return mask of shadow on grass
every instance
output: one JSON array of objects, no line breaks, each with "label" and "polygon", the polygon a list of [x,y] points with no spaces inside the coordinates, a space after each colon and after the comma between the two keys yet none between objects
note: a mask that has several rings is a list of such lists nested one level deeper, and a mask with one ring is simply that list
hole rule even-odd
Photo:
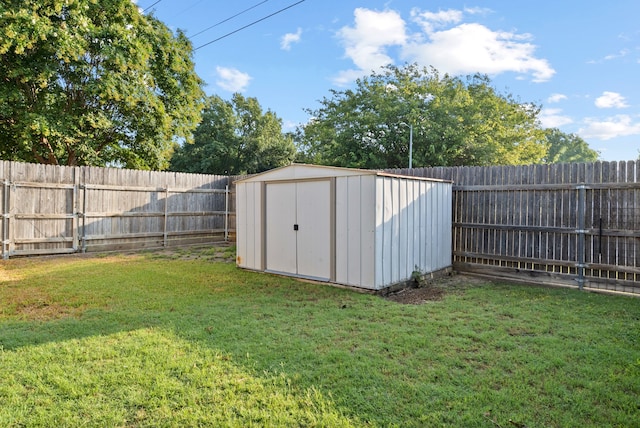
[{"label": "shadow on grass", "polygon": [[[21,352],[23,348],[82,340],[81,346],[89,346],[103,338],[149,330],[170,331],[175,337],[223,356],[240,372],[268,382],[281,375],[298,391],[317,391],[335,403],[335,409],[356,424],[419,426],[442,425],[469,426],[508,425],[508,420],[529,425],[562,426],[606,423],[624,425],[636,409],[640,390],[640,351],[637,337],[639,300],[593,295],[567,290],[490,285],[460,290],[441,301],[415,305],[400,305],[377,297],[236,269],[233,265],[191,261],[146,259],[142,257],[112,257],[63,263],[46,262],[48,266],[24,266],[23,279],[0,285],[2,299],[10,297],[12,288],[41,290],[35,302],[81,309],[59,318],[30,319],[19,307],[3,304],[0,314],[0,343],[5,351]],[[34,303],[23,295],[24,308]],[[587,318],[599,322],[584,325]]]}]

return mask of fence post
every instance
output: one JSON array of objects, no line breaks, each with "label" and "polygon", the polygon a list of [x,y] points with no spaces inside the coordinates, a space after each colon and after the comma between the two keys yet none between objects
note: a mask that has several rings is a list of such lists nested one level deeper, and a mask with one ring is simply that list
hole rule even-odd
[{"label": "fence post", "polygon": [[229,185],[228,183],[225,187],[225,227],[224,225],[225,233],[224,237],[226,243],[229,241]]},{"label": "fence post", "polygon": [[14,231],[12,227],[12,214],[11,201],[15,199],[15,195],[16,189],[15,183],[8,181],[6,184],[6,206],[5,210],[6,214],[5,218],[6,224],[6,228],[7,232],[5,238],[7,249],[5,253],[5,258],[10,258],[15,249],[14,235]]},{"label": "fence post", "polygon": [[164,214],[163,237],[163,247],[167,248],[168,244],[168,232],[167,228],[168,224],[168,215],[169,193],[169,189],[168,184],[167,187],[163,190],[165,191]]},{"label": "fence post", "polygon": [[[80,188],[82,191],[82,209],[80,214],[82,222],[81,223],[82,232],[81,233],[81,252],[86,254],[87,248],[87,226],[86,222],[87,214],[87,202],[88,194],[87,196],[88,191],[85,179],[80,184]],[[84,179],[84,173],[83,176]]]},{"label": "fence post", "polygon": [[582,290],[585,282],[585,237],[586,233],[585,222],[586,200],[586,185],[583,183],[575,187],[578,191],[578,198],[577,229],[576,231],[577,235],[577,276],[576,281],[578,282],[579,290]]},{"label": "fence post", "polygon": [[9,257],[8,244],[9,246],[9,214],[10,210],[9,203],[9,196],[10,182],[6,179],[3,183],[3,191],[2,195],[3,199],[2,228],[2,259],[8,259]]},{"label": "fence post", "polygon": [[78,252],[80,247],[79,242],[79,232],[80,216],[79,209],[80,177],[81,173],[79,167],[75,167],[73,171],[74,171],[74,179],[72,199],[72,208],[73,212],[72,227],[72,240],[73,238],[72,248],[74,252]]}]

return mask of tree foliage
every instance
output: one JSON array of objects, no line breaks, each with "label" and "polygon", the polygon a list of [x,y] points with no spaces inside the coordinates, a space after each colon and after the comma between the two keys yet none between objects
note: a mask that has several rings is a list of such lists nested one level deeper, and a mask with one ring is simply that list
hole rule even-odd
[{"label": "tree foliage", "polygon": [[491,86],[488,77],[481,75],[470,76],[466,81],[447,75],[441,76],[435,69],[419,68],[416,64],[402,67],[388,66],[379,73],[357,80],[353,90],[331,91],[331,97],[322,99],[318,110],[307,110],[312,119],[298,130],[297,139],[301,153],[299,159],[315,163],[364,168],[394,168],[408,166],[410,126],[413,130],[413,167],[429,166],[519,164],[540,162],[546,153],[546,140],[537,120],[539,109],[536,105],[516,102],[511,95],[500,95]]},{"label": "tree foliage", "polygon": [[3,159],[55,164],[80,165],[119,165],[133,168],[162,169],[168,165],[168,159],[176,141],[189,138],[198,121],[202,96],[201,81],[195,73],[190,42],[179,30],[175,35],[155,17],[142,14],[131,0],[2,0],[0,8],[0,155]]},{"label": "tree foliage", "polygon": [[208,98],[202,114],[202,121],[194,132],[194,143],[186,144],[176,150],[171,161],[171,170],[176,171],[234,175],[256,173],[291,163],[295,156],[295,147],[292,136],[284,134],[282,130],[282,121],[271,111],[263,112],[256,98],[246,98],[236,92],[228,102],[215,95]]},{"label": "tree foliage", "polygon": [[591,149],[587,143],[580,137],[574,134],[567,134],[562,132],[556,128],[550,128],[545,131],[548,144],[548,151],[543,160],[546,163],[561,163],[584,162],[594,162],[598,160],[600,154],[595,150]]}]

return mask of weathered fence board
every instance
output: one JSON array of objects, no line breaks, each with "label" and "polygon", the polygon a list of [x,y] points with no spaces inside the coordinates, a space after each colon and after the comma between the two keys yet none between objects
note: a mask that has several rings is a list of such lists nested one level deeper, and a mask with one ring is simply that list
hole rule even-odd
[{"label": "weathered fence board", "polygon": [[459,270],[528,281],[562,283],[578,287],[583,284],[586,288],[619,291],[640,294],[640,161],[623,162],[599,162],[587,164],[565,164],[514,166],[429,168],[394,170],[389,172],[454,180],[453,256],[454,264]]},{"label": "weathered fence board", "polygon": [[0,204],[2,215],[2,258],[21,255],[48,254],[173,246],[220,241],[229,237],[229,225],[235,225],[235,214],[228,210],[233,177],[192,174],[128,170],[112,168],[52,166],[0,161],[0,176],[3,185]]},{"label": "weathered fence board", "polygon": [[[453,180],[453,264],[460,270],[518,280],[559,283],[640,294],[640,161],[519,166],[465,167],[447,167],[389,170],[394,173]],[[234,239],[236,201],[231,184],[236,177],[126,170],[111,168],[49,166],[0,161],[0,199],[2,256],[144,248],[214,242],[225,238]]]}]

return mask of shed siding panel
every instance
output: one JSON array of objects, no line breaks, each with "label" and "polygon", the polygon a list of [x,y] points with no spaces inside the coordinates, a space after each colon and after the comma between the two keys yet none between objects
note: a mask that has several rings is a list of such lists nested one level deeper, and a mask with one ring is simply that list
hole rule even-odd
[{"label": "shed siding panel", "polygon": [[258,269],[260,264],[256,263],[255,252],[255,247],[257,231],[255,226],[258,219],[255,216],[255,206],[257,205],[255,188],[257,187],[255,183],[248,183],[245,196],[246,200],[245,204],[246,210],[246,215],[245,213],[247,234],[245,256],[247,265],[253,269]]},{"label": "shed siding panel", "polygon": [[250,212],[248,228],[251,239],[249,240],[247,252],[250,264],[253,268],[260,269],[260,256],[259,258],[261,237],[259,224],[261,223],[260,196],[260,188],[259,183],[251,183],[248,194],[248,200]]},{"label": "shed siding panel", "polygon": [[409,259],[409,253],[408,249],[410,244],[409,213],[410,204],[409,195],[409,182],[406,180],[398,179],[394,179],[398,184],[398,198],[399,202],[398,206],[398,210],[395,214],[398,219],[398,228],[399,232],[398,241],[398,249],[399,253],[398,262],[398,280],[404,280],[410,276],[411,271],[408,271],[408,266],[411,262]]},{"label": "shed siding panel", "polygon": [[360,285],[361,281],[361,217],[364,210],[361,199],[361,177],[357,177],[347,178],[349,196],[348,205],[348,211],[347,215],[348,219],[347,244],[348,252],[348,263],[347,269],[348,277],[348,284],[353,285]]},{"label": "shed siding panel", "polygon": [[261,209],[261,200],[260,183],[239,183],[237,189],[237,196],[236,234],[238,265],[245,268],[262,270],[261,261],[262,248]]},{"label": "shed siding panel", "polygon": [[375,257],[374,261],[375,265],[375,289],[379,289],[383,287],[384,281],[384,275],[385,271],[384,266],[384,232],[385,208],[384,204],[385,190],[385,185],[383,177],[375,177],[375,221],[374,228],[375,250]]},{"label": "shed siding panel", "polygon": [[437,186],[432,184],[427,187],[425,195],[426,205],[426,209],[427,209],[425,217],[427,224],[427,237],[425,243],[425,264],[423,267],[425,271],[432,271],[435,264],[434,257],[438,256],[435,244],[437,241],[437,233],[436,218],[434,210],[437,208]]},{"label": "shed siding panel", "polygon": [[[419,196],[416,204],[420,213],[419,218],[419,223],[418,230],[421,237],[428,237],[429,228],[427,226],[429,218],[428,219],[427,202],[427,192],[429,183],[425,182],[419,182]],[[425,266],[427,262],[427,252],[428,240],[419,243],[419,253],[416,259],[416,265],[421,266]]]},{"label": "shed siding panel", "polygon": [[393,240],[394,231],[393,216],[394,212],[393,197],[393,184],[389,178],[381,178],[383,188],[382,207],[382,221],[380,227],[382,231],[382,256],[379,261],[382,265],[382,281],[380,285],[389,284],[393,282],[393,256],[398,253],[394,251]]},{"label": "shed siding panel", "polygon": [[336,182],[336,282],[349,285],[370,288],[375,288],[375,210],[375,177],[371,176],[339,177]]},{"label": "shed siding panel", "polygon": [[391,210],[390,214],[391,232],[390,237],[391,245],[390,266],[391,274],[389,283],[395,283],[401,280],[400,273],[400,218],[399,214],[400,210],[400,196],[399,198],[400,188],[399,181],[390,177],[389,180],[391,188],[391,196],[390,200]]},{"label": "shed siding panel", "polygon": [[236,187],[236,207],[237,211],[236,216],[236,256],[237,265],[241,267],[248,268],[250,267],[247,262],[248,235],[247,224],[248,210],[246,202],[247,194],[247,186],[250,184],[244,184],[238,183]]},{"label": "shed siding panel", "polygon": [[421,188],[419,182],[410,181],[409,183],[410,193],[409,216],[410,220],[409,227],[409,235],[410,237],[408,262],[411,267],[410,275],[416,266],[420,266],[420,254],[421,250],[420,246],[422,234],[420,228],[420,219],[421,215],[420,200]]},{"label": "shed siding panel", "polygon": [[371,288],[375,288],[375,271],[376,267],[375,250],[376,209],[376,185],[375,176],[362,176],[360,180],[361,185],[360,192],[361,213],[360,218],[360,264],[361,274],[360,279],[362,287]]},{"label": "shed siding panel", "polygon": [[336,222],[335,228],[336,236],[336,282],[348,285],[349,244],[347,237],[348,229],[348,216],[349,208],[348,197],[349,199],[348,183],[346,178],[336,178]]}]

